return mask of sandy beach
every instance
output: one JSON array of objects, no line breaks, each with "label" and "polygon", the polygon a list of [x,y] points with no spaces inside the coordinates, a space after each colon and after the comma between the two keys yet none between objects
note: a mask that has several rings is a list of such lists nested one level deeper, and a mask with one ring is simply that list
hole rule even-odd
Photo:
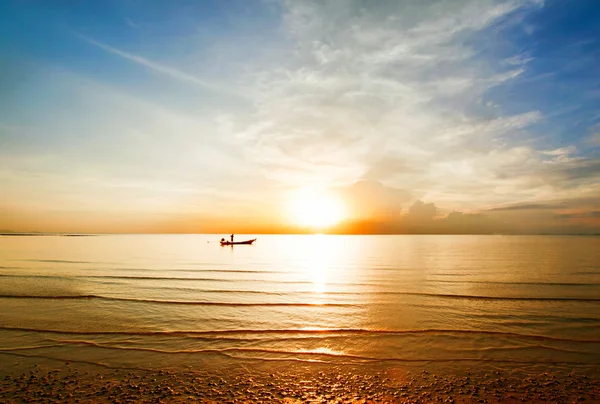
[{"label": "sandy beach", "polygon": [[274,372],[243,366],[226,371],[204,369],[191,371],[111,369],[104,369],[71,363],[49,367],[18,362],[11,371],[3,368],[0,383],[0,401],[9,403],[30,402],[58,403],[62,402],[85,403],[89,402],[112,403],[140,402],[169,403],[199,402],[204,403],[242,403],[246,402],[281,403],[408,403],[436,402],[453,403],[513,403],[530,402],[545,403],[600,402],[600,379],[580,373],[543,373],[532,375],[517,375],[501,371],[486,372],[475,375],[468,372],[463,375],[438,374],[424,370],[420,372],[391,367],[375,371],[368,369],[314,365],[297,365],[281,366]]}]

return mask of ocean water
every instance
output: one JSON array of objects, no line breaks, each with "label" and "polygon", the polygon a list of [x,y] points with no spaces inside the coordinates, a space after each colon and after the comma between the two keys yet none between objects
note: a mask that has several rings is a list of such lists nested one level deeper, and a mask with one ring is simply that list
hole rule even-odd
[{"label": "ocean water", "polygon": [[0,236],[0,363],[24,359],[50,363],[56,360],[86,363],[115,368],[161,369],[195,369],[213,366],[279,366],[291,363],[430,368],[457,372],[499,368],[519,371],[596,370],[600,369],[600,237],[554,236],[395,236],[261,235],[253,246],[220,247],[218,235],[101,235],[85,237],[45,236]]}]

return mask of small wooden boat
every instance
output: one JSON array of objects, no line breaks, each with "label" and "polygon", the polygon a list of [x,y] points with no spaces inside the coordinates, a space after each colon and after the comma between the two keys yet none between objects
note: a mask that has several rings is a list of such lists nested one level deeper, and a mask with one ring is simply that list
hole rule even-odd
[{"label": "small wooden boat", "polygon": [[220,241],[221,246],[234,245],[251,245],[255,240],[256,242],[256,238],[254,239],[243,241],[238,242],[224,241]]}]

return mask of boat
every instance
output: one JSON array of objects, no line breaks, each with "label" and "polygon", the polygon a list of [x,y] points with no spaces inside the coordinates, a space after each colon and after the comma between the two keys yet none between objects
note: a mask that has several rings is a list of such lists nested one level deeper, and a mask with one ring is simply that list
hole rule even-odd
[{"label": "boat", "polygon": [[256,242],[256,238],[254,239],[236,242],[226,241],[220,241],[221,246],[234,245],[251,245],[255,240]]}]

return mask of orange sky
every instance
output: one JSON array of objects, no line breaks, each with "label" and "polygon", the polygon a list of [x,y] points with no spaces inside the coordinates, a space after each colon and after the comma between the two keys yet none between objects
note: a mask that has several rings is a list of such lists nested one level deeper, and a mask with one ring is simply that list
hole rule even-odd
[{"label": "orange sky", "polygon": [[[256,204],[249,209],[216,209],[212,212],[134,211],[106,210],[102,211],[80,210],[24,210],[17,207],[0,210],[0,232],[122,233],[236,233],[240,234],[275,233],[309,233],[318,232],[334,234],[489,234],[497,233],[520,234],[570,234],[575,233],[592,234],[597,233],[600,225],[600,215],[590,213],[594,201],[569,200],[543,204],[515,204],[468,213],[443,211],[433,203],[427,203],[420,200],[413,202],[407,194],[384,186],[377,181],[357,181],[349,186],[315,193],[316,202],[307,204],[307,210],[299,213],[309,222],[298,221],[298,208],[292,209],[298,192],[291,192],[277,203]],[[314,210],[319,208],[319,195],[334,196],[342,215],[336,223],[325,222],[321,227],[319,221],[324,215]],[[316,213],[317,222],[313,220]]]}]

